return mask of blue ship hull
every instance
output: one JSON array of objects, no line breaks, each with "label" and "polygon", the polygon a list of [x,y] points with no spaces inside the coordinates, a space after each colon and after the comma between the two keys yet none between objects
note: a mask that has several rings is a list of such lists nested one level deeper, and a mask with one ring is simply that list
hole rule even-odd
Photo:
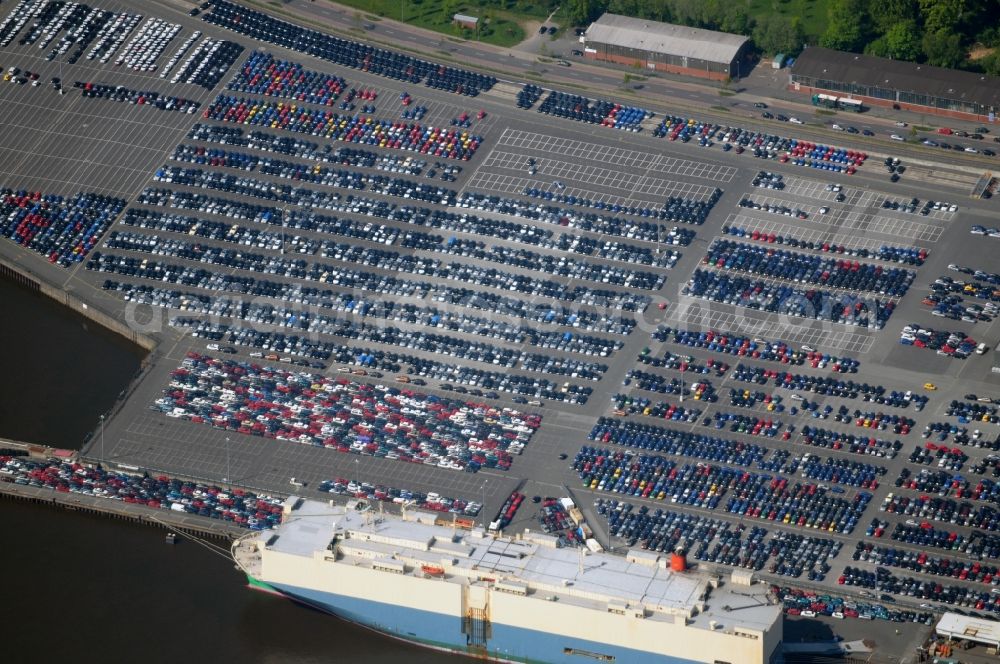
[{"label": "blue ship hull", "polygon": [[559,634],[492,623],[490,635],[485,648],[470,646],[462,629],[462,620],[457,616],[399,607],[394,605],[307,588],[262,583],[251,580],[251,585],[260,589],[275,591],[291,599],[392,637],[422,646],[492,661],[526,664],[579,664],[589,662],[617,662],[623,664],[698,664],[697,660],[667,656],[636,649],[614,646],[599,642],[568,637]]}]

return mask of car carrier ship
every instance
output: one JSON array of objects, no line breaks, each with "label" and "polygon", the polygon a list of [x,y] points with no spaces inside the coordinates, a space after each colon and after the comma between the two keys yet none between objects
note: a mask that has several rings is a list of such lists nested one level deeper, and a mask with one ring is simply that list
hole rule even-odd
[{"label": "car carrier ship", "polygon": [[283,505],[283,521],[276,529],[251,533],[234,542],[231,554],[254,588],[271,592],[396,638],[427,647],[497,662],[564,663],[574,662],[764,664],[778,660],[782,635],[782,609],[765,584],[755,583],[751,573],[739,570],[724,578],[687,570],[682,556],[632,549],[624,556],[578,548],[559,548],[555,537],[528,531],[515,537],[493,535],[480,528],[465,529],[441,522],[441,516],[414,510],[391,516],[357,499],[341,505],[292,497]]}]

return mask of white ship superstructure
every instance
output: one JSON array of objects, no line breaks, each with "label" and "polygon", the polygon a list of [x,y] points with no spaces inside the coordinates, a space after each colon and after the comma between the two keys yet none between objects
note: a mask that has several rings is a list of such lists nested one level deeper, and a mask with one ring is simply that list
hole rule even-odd
[{"label": "white ship superstructure", "polygon": [[529,532],[514,538],[493,536],[480,529],[466,530],[439,523],[440,515],[411,511],[401,516],[385,515],[358,500],[343,506],[291,497],[285,502],[283,523],[275,530],[251,534],[234,543],[232,555],[254,586],[270,590],[395,637],[436,648],[499,661],[526,662],[621,662],[765,664],[776,655],[782,636],[781,607],[762,584],[754,584],[750,575],[737,572],[728,578],[672,570],[666,556],[636,549],[623,556],[572,548],[558,548],[554,537]]}]

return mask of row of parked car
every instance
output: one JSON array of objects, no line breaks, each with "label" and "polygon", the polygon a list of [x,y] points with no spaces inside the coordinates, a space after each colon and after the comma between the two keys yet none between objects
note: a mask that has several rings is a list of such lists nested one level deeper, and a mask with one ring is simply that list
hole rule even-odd
[{"label": "row of parked car", "polygon": [[987,448],[995,450],[1000,449],[1000,437],[991,437],[987,435],[980,429],[976,429],[971,432],[966,427],[946,422],[930,422],[925,428],[922,435],[925,439],[933,437],[941,444],[955,444],[980,448]]},{"label": "row of parked car", "polygon": [[[883,385],[857,382],[853,380],[830,377],[822,377],[775,370],[749,365],[738,364],[733,371],[733,376],[736,380],[764,385],[771,383],[780,388],[814,393],[823,396],[835,396],[848,399],[855,399],[865,395],[878,396],[886,394],[887,390]],[[904,408],[909,404],[904,399],[895,405]],[[804,397],[792,395],[793,399],[803,401]]]},{"label": "row of parked car", "polygon": [[993,404],[997,403],[991,397],[978,397],[974,394],[968,394],[965,401],[954,399],[950,402],[946,411],[946,415],[960,418],[964,418],[968,421],[978,421],[996,424],[1000,423],[1000,418],[997,414],[999,409]]},{"label": "row of parked car", "polygon": [[281,521],[283,499],[240,489],[228,489],[208,484],[180,480],[162,475],[136,474],[114,471],[105,468],[49,460],[44,461],[0,455],[0,481],[39,487],[47,487],[62,493],[75,493],[136,504],[143,504],[153,509],[162,509],[188,513],[227,521],[256,531],[276,527]]},{"label": "row of parked car", "polygon": [[539,416],[473,402],[466,403],[412,391],[307,373],[293,373],[280,369],[189,353],[182,366],[172,372],[170,383],[153,407],[170,415],[246,433],[363,454],[458,469],[475,470],[484,465],[504,469],[510,466],[511,454],[519,454],[541,422]]},{"label": "row of parked car", "polygon": [[691,356],[681,356],[668,351],[663,351],[662,354],[656,355],[647,347],[642,350],[636,360],[641,364],[678,371],[685,373],[691,373],[703,375],[712,374],[721,379],[729,369],[729,364],[710,358],[704,361],[698,360]]},{"label": "row of parked car", "polygon": [[[582,212],[569,208],[467,191],[462,193],[457,204],[460,208],[474,209],[530,219],[569,228],[577,228],[630,239],[639,239],[673,245],[689,245],[696,233],[687,229],[675,227],[671,228],[659,223],[642,220],[635,220],[590,212]],[[703,213],[707,217],[708,211],[702,203],[692,202],[688,204],[677,202],[678,210],[665,209],[656,213],[657,219],[671,219],[691,223]],[[626,214],[642,216],[640,211],[630,207],[620,210]]]},{"label": "row of parked car", "polygon": [[925,548],[938,548],[946,550],[962,552],[971,558],[977,558],[981,560],[1000,558],[1000,536],[975,530],[968,535],[936,528],[930,524],[912,524],[898,522],[890,535],[890,539]]},{"label": "row of parked car", "polygon": [[244,50],[240,44],[231,41],[218,39],[204,39],[195,48],[177,70],[171,78],[172,83],[185,83],[199,86],[206,90],[211,90],[215,88],[226,73],[238,59]]},{"label": "row of parked car", "polygon": [[942,556],[930,555],[924,551],[913,551],[878,545],[868,542],[858,542],[852,558],[857,561],[868,562],[883,566],[900,568],[937,576],[950,576],[958,580],[996,585],[1000,584],[1000,573],[997,566],[989,564],[983,564],[978,561],[970,562]]},{"label": "row of parked car", "polygon": [[[103,49],[113,41],[115,33],[122,29],[122,39],[143,17],[117,13],[81,4],[58,7],[44,0],[27,0],[16,5],[0,24],[0,46],[8,46],[28,22],[34,19],[32,27],[18,43],[23,46],[32,44],[41,39],[40,48],[45,48],[61,30],[66,30],[66,34],[46,56],[47,61],[53,60],[56,56],[65,54],[74,43],[78,47],[68,59],[69,65],[77,62],[91,43],[100,36],[98,43],[92,50]],[[114,47],[120,45],[120,40]]]},{"label": "row of parked car", "polygon": [[870,258],[916,266],[922,265],[929,253],[927,249],[912,247],[900,247],[889,245],[882,245],[876,250],[858,247],[850,247],[829,242],[809,241],[790,236],[777,234],[772,232],[740,226],[722,225],[722,234],[761,242],[767,244],[775,244],[857,258]]},{"label": "row of parked car", "polygon": [[727,428],[731,432],[755,436],[776,437],[783,427],[783,423],[779,420],[723,411],[715,411],[710,419],[705,417],[705,421],[711,423],[715,429]]},{"label": "row of parked car", "polygon": [[952,470],[960,470],[969,457],[959,448],[950,448],[946,446],[928,442],[924,447],[917,447],[912,451],[908,460],[912,463],[920,465],[930,465],[936,463],[937,467]]},{"label": "row of parked car", "polygon": [[496,82],[495,77],[461,69],[440,65],[377,47],[367,43],[351,41],[289,23],[262,12],[238,5],[230,0],[214,0],[211,13],[203,16],[206,21],[252,38],[348,67],[415,84],[422,82],[429,87],[473,97],[490,90]]},{"label": "row of parked car", "polygon": [[544,91],[540,86],[530,83],[526,83],[517,94],[517,107],[526,110],[530,110],[542,95]]},{"label": "row of parked car", "polygon": [[800,465],[802,476],[807,478],[852,486],[872,490],[878,488],[878,479],[886,474],[887,469],[883,466],[836,457],[828,457],[824,459],[816,455],[806,454]]},{"label": "row of parked car", "polygon": [[125,206],[125,201],[119,198],[85,192],[69,197],[59,195],[4,188],[0,190],[0,231],[3,237],[43,256],[51,263],[66,267],[84,260],[114,219]]},{"label": "row of parked car", "polygon": [[[382,153],[346,146],[337,146],[327,143],[321,144],[296,137],[283,136],[259,130],[245,131],[241,127],[196,123],[185,137],[190,140],[246,148],[309,160],[355,167],[371,168],[404,175],[422,175],[427,170],[428,162],[423,159],[388,153]],[[208,149],[203,146],[197,146],[197,155],[203,156]]]},{"label": "row of parked car", "polygon": [[137,71],[155,71],[157,61],[169,43],[180,31],[182,26],[151,16],[139,29],[119,53],[114,62],[116,66],[124,66],[129,69]]},{"label": "row of parked car", "polygon": [[774,313],[827,321],[873,329],[882,329],[895,308],[895,301],[875,298],[863,299],[845,292],[838,293],[818,288],[804,288],[698,268],[680,292],[684,295]]},{"label": "row of parked car", "polygon": [[[868,620],[878,619],[901,623],[918,623],[926,625],[934,625],[937,619],[934,613],[894,609],[889,609],[882,605],[869,602],[857,602],[840,597],[827,595],[818,595],[816,592],[793,588],[779,588],[772,585],[772,592],[781,599],[786,615],[811,618],[820,615],[841,619],[850,618]],[[871,595],[867,590],[860,593]]]},{"label": "row of parked car", "polygon": [[[392,326],[359,323],[349,319],[341,319],[335,328],[326,332],[340,339],[380,343],[384,345],[424,352],[443,357],[450,357],[479,362],[505,368],[517,368],[523,371],[544,373],[588,380],[598,380],[606,369],[605,365],[576,359],[542,354],[524,349],[509,348],[486,342],[471,341],[442,334],[402,329]],[[227,335],[228,342],[246,346],[264,347],[273,343],[280,333],[257,331],[247,328],[227,327],[223,325],[216,325],[219,335]],[[312,342],[323,349],[323,359],[327,359],[335,345],[326,342]],[[180,326],[187,325],[202,326],[207,322],[196,319],[178,319],[176,324]]]},{"label": "row of parked car", "polygon": [[[676,430],[629,420],[606,417],[600,417],[588,435],[588,439],[604,445],[610,444],[655,452],[747,467],[761,463],[770,450],[765,446],[743,441],[730,440],[691,431]],[[595,448],[584,447],[582,452],[591,453]]]},{"label": "row of parked car", "polygon": [[791,161],[797,165],[853,174],[867,159],[867,153],[819,144],[803,140],[783,137],[763,132],[699,121],[693,118],[666,115],[654,131],[654,136],[685,142],[695,140],[704,147],[709,147],[715,142],[719,142],[725,150],[734,149],[739,154],[749,149],[756,158],[779,159],[784,162]]},{"label": "row of parked car", "polygon": [[75,81],[73,87],[80,90],[82,97],[106,99],[119,102],[125,102],[140,106],[147,105],[163,110],[192,114],[200,107],[200,102],[188,99],[166,95],[153,91],[146,91],[131,89],[121,85],[116,86],[91,82]]},{"label": "row of parked car", "polygon": [[[299,355],[330,360],[337,363],[397,372],[402,370],[415,381],[427,378],[506,392],[523,397],[537,397],[574,404],[585,404],[594,389],[565,381],[561,383],[544,378],[472,368],[464,364],[455,364],[394,351],[372,349],[331,342],[309,341],[292,334]],[[240,345],[264,349],[287,337],[281,333],[263,332],[254,329],[217,325],[217,339]],[[581,367],[590,365],[571,359],[550,357],[538,354],[521,363],[520,369],[530,373],[543,373],[568,377],[575,373],[579,376]],[[179,325],[200,326],[198,319],[173,319]],[[343,372],[352,371],[350,366],[340,367]],[[357,373],[366,374],[365,369],[358,369]]]},{"label": "row of parked car", "polygon": [[936,351],[938,355],[949,356],[958,359],[965,359],[977,348],[977,342],[973,338],[960,332],[941,331],[927,328],[915,323],[911,323],[903,327],[900,337],[900,344]]},{"label": "row of parked car", "polygon": [[[976,506],[967,501],[958,502],[949,498],[933,497],[924,494],[914,498],[889,494],[885,499],[880,509],[888,512],[907,515],[929,520],[955,524],[961,526],[981,529],[992,532],[1000,530],[1000,515],[995,508],[984,505]],[[907,525],[925,528],[930,524],[926,521],[919,524],[915,521],[907,521]]]},{"label": "row of parked car", "polygon": [[398,505],[407,504],[418,508],[472,517],[478,516],[482,507],[481,503],[447,497],[434,492],[426,493],[344,478],[337,478],[323,481],[316,487],[318,491],[363,499],[393,503]]},{"label": "row of parked car", "polygon": [[675,404],[664,401],[656,401],[646,398],[623,394],[616,394],[610,398],[616,416],[625,416],[635,414],[679,422],[697,423],[702,412],[699,408],[686,407],[681,404]]},{"label": "row of parked car", "polygon": [[908,468],[902,468],[894,486],[927,493],[935,493],[941,497],[952,495],[960,499],[981,500],[996,503],[1000,494],[1000,484],[989,479],[983,478],[969,480],[962,475],[949,473],[943,470],[922,469],[914,475]]},{"label": "row of parked car", "polygon": [[[543,295],[550,298],[627,311],[644,311],[651,298],[644,294],[590,287],[582,284],[572,286],[549,279],[539,279],[518,273],[463,263],[429,262],[400,258],[395,265],[381,267],[411,274],[418,274],[476,285],[487,285],[527,294]],[[92,269],[130,274],[152,270],[177,275],[172,280],[187,283],[187,274],[197,272],[197,279],[213,277],[211,272],[153,261],[141,261],[127,257],[106,255],[94,260]],[[318,263],[305,265],[297,264],[296,269],[303,277],[321,282],[346,286],[358,281],[374,278],[378,281],[389,279],[380,275],[338,266]],[[188,195],[184,192],[146,189],[139,197],[139,204],[168,205],[189,209],[213,209],[213,203],[203,195]],[[262,255],[251,260],[251,264],[260,266],[262,272],[269,272],[268,265],[286,264],[282,258]],[[429,289],[433,286],[428,282],[418,282],[410,285],[415,289]],[[235,282],[245,277],[226,277]],[[225,200],[219,207],[231,208]],[[376,256],[375,250],[369,250],[366,255]],[[225,258],[220,264],[229,264],[229,259]],[[232,258],[242,263],[241,256]]]},{"label": "row of parked car", "polygon": [[601,99],[592,100],[580,95],[552,90],[538,108],[538,112],[554,116],[612,128],[622,129],[633,132],[641,131],[641,124],[644,120],[653,117],[653,113],[644,109],[625,105]]},{"label": "row of parked car", "polygon": [[[980,299],[988,300],[991,305],[1000,301],[1000,289],[991,280],[988,285],[977,281],[966,282],[960,279],[954,279],[949,276],[941,276],[929,286],[933,292],[942,294],[949,293],[956,293]],[[992,275],[986,274],[987,280]]]},{"label": "row of parked car", "polygon": [[807,445],[848,452],[855,454],[868,455],[889,459],[893,459],[902,447],[902,443],[897,440],[893,441],[869,436],[833,431],[810,425],[804,425],[801,431],[801,442]]},{"label": "row of parked car", "polygon": [[703,224],[715,200],[710,199],[700,200],[688,199],[676,196],[669,196],[661,208],[652,207],[630,206],[599,199],[592,199],[565,193],[561,190],[556,190],[526,186],[522,191],[523,195],[542,200],[607,211],[640,217],[692,224]]},{"label": "row of parked car", "polygon": [[980,591],[965,586],[941,584],[932,580],[924,580],[913,577],[897,576],[884,567],[877,567],[875,572],[852,567],[846,567],[843,577],[845,584],[876,589],[881,593],[880,598],[886,601],[895,601],[891,594],[908,596],[927,601],[932,601],[972,608],[981,611],[1000,613],[1000,595],[984,590]]},{"label": "row of parked car", "polygon": [[862,263],[856,260],[823,257],[793,251],[743,243],[719,238],[711,244],[702,260],[702,265],[804,284],[811,284],[860,292],[876,293],[890,297],[902,297],[907,291],[915,276],[915,272],[902,268],[887,268],[880,264]]},{"label": "row of parked car", "polygon": [[[172,268],[168,270],[159,265],[148,271],[135,259],[104,259],[99,261],[93,260],[87,264],[88,269],[134,276],[155,274],[154,279],[214,290],[226,288],[230,291],[341,311],[363,311],[363,315],[382,316],[381,307],[370,301],[356,302],[352,293],[304,287],[300,285],[250,279],[237,280],[204,270],[187,272]],[[377,279],[378,275],[369,275],[356,283],[372,285],[372,293],[393,294],[410,294],[436,302],[444,302],[483,311],[503,311],[510,316],[532,322],[570,326],[584,329],[626,334],[628,327],[620,324],[621,318],[604,321],[602,317],[580,314],[573,310],[556,305],[530,305],[521,300],[493,295],[478,297],[473,291],[447,287],[421,290],[411,282],[394,279]],[[123,293],[127,300],[151,303],[151,298],[173,309],[241,318],[251,321],[271,322],[295,329],[311,329],[313,319],[318,329],[337,324],[335,320],[324,316],[313,316],[287,307],[277,308],[262,302],[249,305],[244,300],[107,279],[103,288]],[[417,309],[415,305],[400,305],[401,315],[394,308],[386,309],[385,318],[412,320],[419,312],[427,312],[435,326],[443,319],[426,308]]]},{"label": "row of parked car", "polygon": [[214,121],[281,129],[288,131],[322,137],[329,140],[376,146],[380,148],[404,150],[436,157],[467,161],[473,156],[482,142],[483,137],[453,128],[426,126],[413,122],[382,120],[363,115],[342,115],[331,111],[305,107],[292,102],[280,102],[220,94],[205,110],[203,117]]},{"label": "row of parked car", "polygon": [[832,356],[812,348],[797,350],[790,344],[781,340],[769,340],[744,336],[711,329],[698,331],[660,325],[651,335],[655,341],[679,344],[737,356],[796,365],[808,364],[814,368],[829,369],[838,373],[856,373],[861,363],[853,358]]},{"label": "row of parked car", "polygon": [[692,553],[694,558],[703,562],[723,564],[760,571],[766,568],[770,573],[798,577],[808,570],[810,580],[820,580],[829,568],[829,561],[837,556],[841,547],[840,543],[826,538],[817,538],[779,531],[769,538],[767,529],[754,525],[734,524],[729,521],[656,508],[652,509],[613,499],[598,498],[595,502],[596,512],[607,519],[609,532],[616,537],[622,538],[630,546],[667,554],[679,548]]},{"label": "row of parked car", "polygon": [[837,495],[825,486],[796,482],[790,485],[788,479],[780,476],[773,478],[769,475],[750,475],[742,479],[725,505],[726,511],[743,517],[774,521],[802,528],[809,528],[844,534],[851,534],[871,498],[871,494],[860,490],[850,499]]},{"label": "row of parked car", "polygon": [[180,44],[171,57],[160,69],[159,78],[166,79],[169,74],[183,57],[202,36],[202,31],[195,30]]},{"label": "row of parked car", "polygon": [[630,385],[634,382],[639,389],[651,391],[663,394],[671,394],[711,403],[719,400],[714,387],[708,380],[694,381],[685,381],[675,378],[668,378],[656,373],[644,371],[639,369],[632,369],[626,375],[622,385]]},{"label": "row of parked car", "polygon": [[275,58],[271,53],[257,50],[253,52],[239,68],[227,85],[227,89],[237,92],[283,98],[324,106],[331,106],[336,104],[342,93],[347,90],[347,83],[343,77],[306,69],[299,63]]}]

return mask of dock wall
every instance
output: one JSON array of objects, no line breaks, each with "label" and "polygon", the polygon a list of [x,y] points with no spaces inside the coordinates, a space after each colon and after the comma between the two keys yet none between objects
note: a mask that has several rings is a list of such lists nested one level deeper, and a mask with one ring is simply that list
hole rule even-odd
[{"label": "dock wall", "polygon": [[251,531],[225,522],[185,513],[180,513],[169,510],[158,510],[142,505],[73,493],[62,493],[51,489],[0,481],[0,499],[24,502],[132,522],[138,524],[177,531],[203,538],[231,541]]},{"label": "dock wall", "polygon": [[157,346],[157,341],[152,337],[132,329],[120,321],[88,304],[70,292],[49,283],[42,277],[0,255],[0,276],[9,280],[29,290],[43,294],[55,301],[109,330],[125,338],[149,352]]}]

